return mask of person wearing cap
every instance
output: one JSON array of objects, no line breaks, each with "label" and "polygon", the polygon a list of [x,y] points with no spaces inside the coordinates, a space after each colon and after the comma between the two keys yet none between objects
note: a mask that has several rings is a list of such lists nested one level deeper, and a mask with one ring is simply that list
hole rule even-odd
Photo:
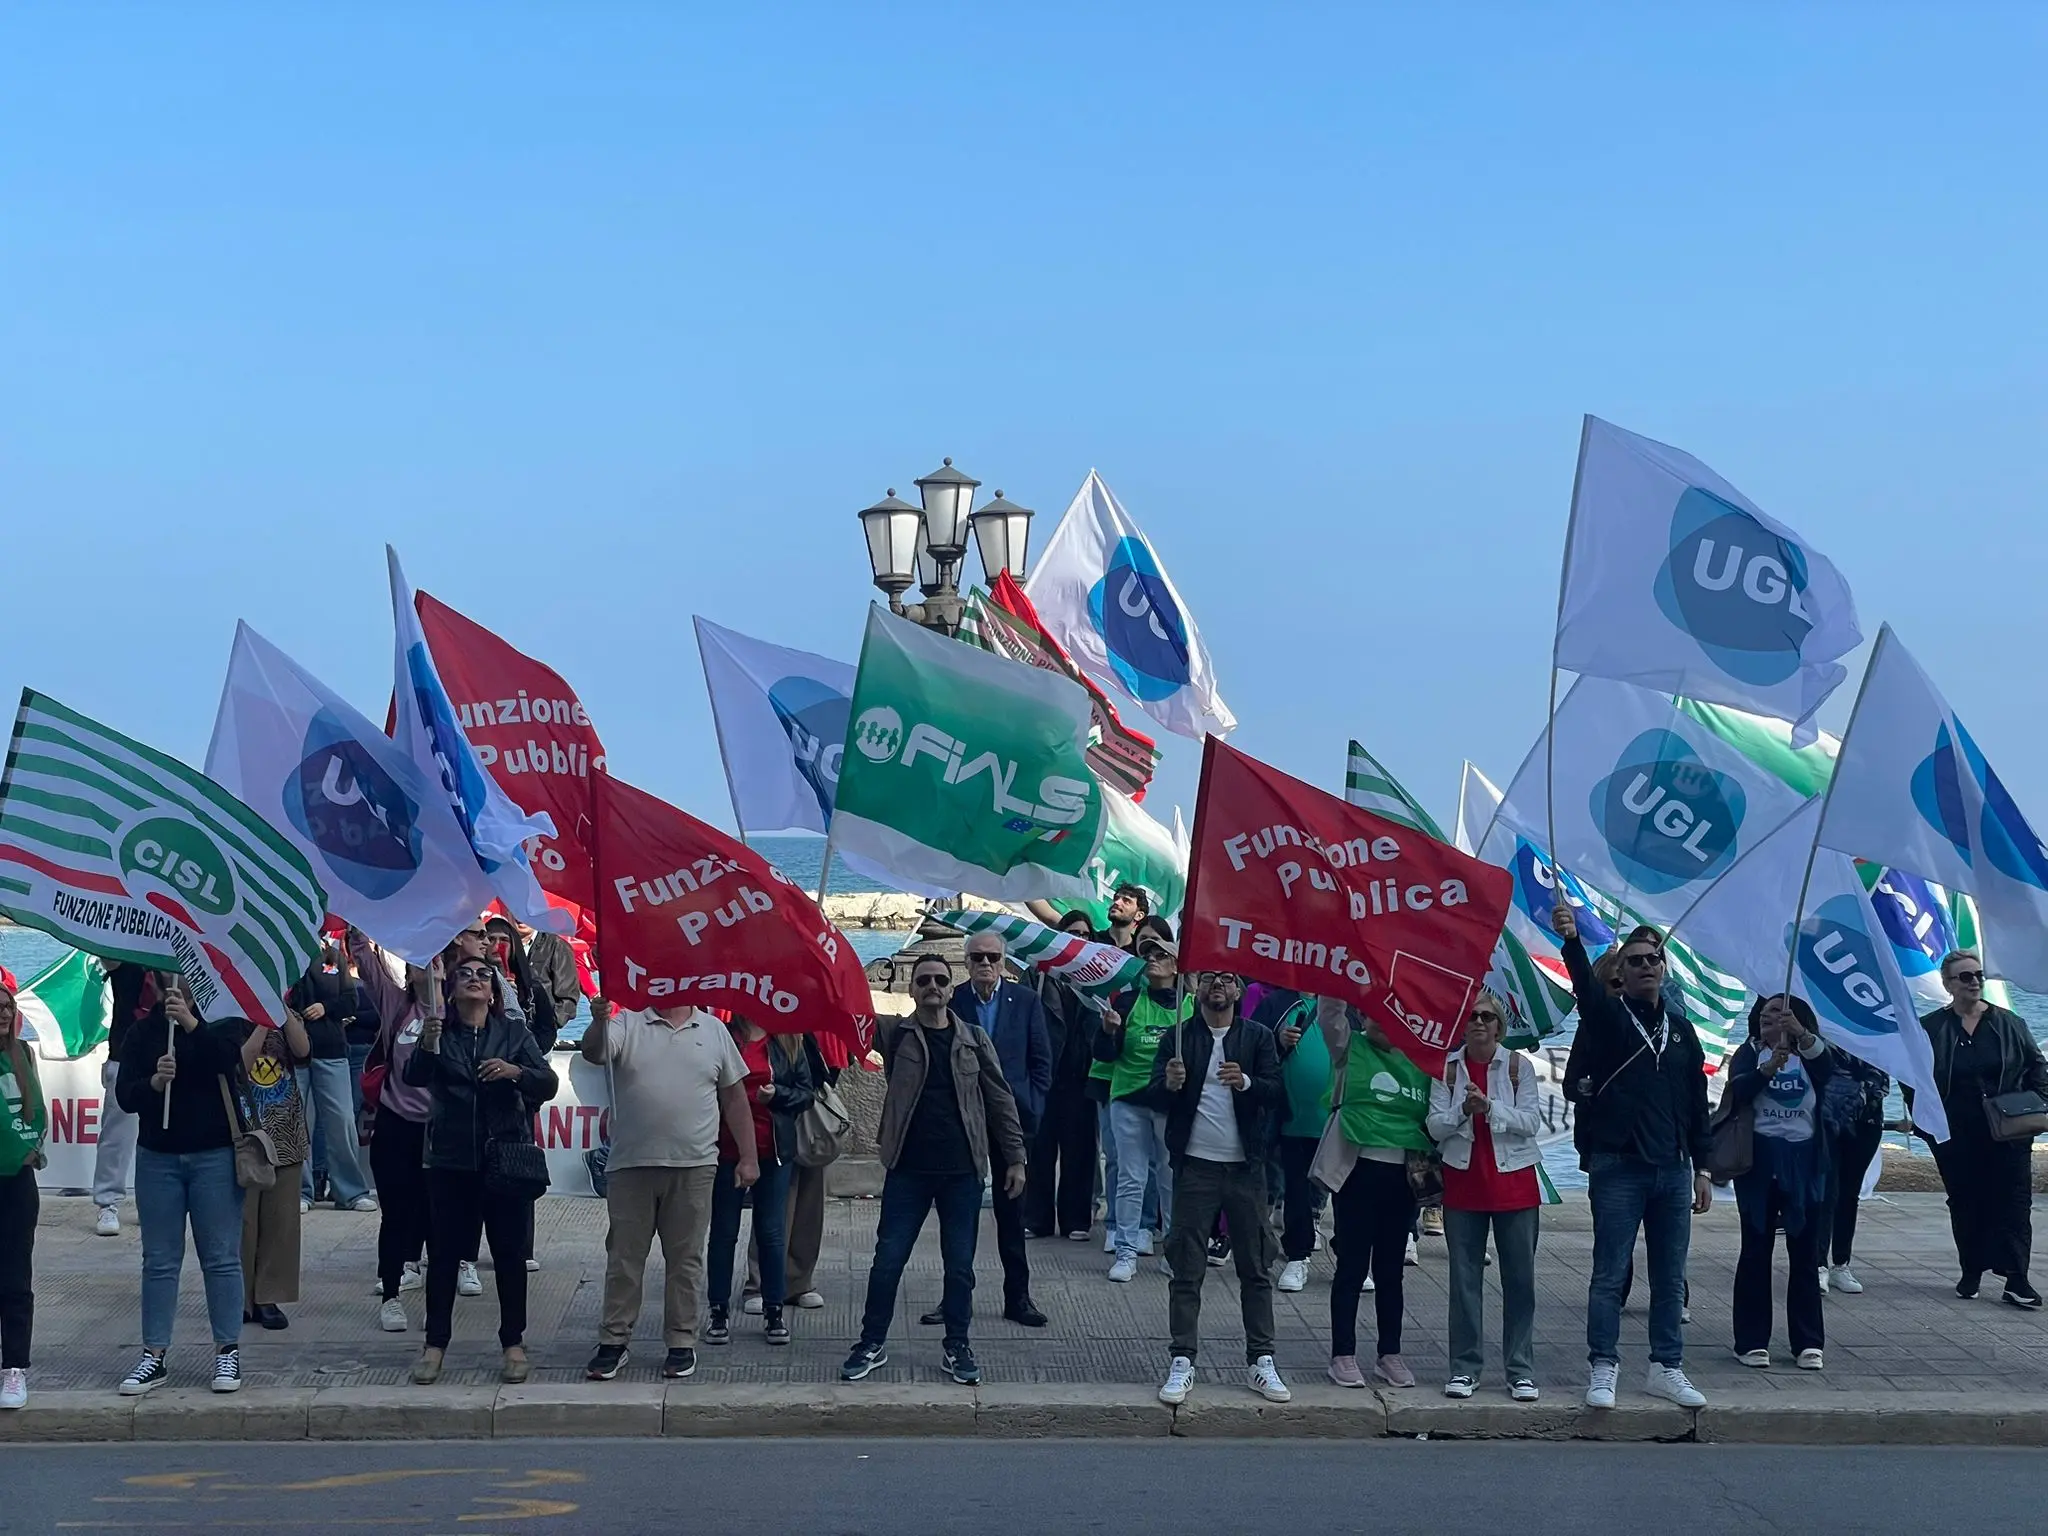
[{"label": "person wearing cap", "polygon": [[1171,1364],[1159,1398],[1170,1406],[1184,1402],[1191,1391],[1198,1344],[1202,1286],[1209,1268],[1206,1235],[1221,1214],[1235,1238],[1231,1250],[1239,1281],[1249,1388],[1270,1402],[1289,1402],[1291,1393],[1275,1367],[1272,1268],[1276,1245],[1268,1222],[1262,1149],[1265,1118],[1285,1104],[1280,1065],[1272,1032],[1240,1015],[1243,982],[1233,973],[1212,970],[1195,978],[1200,1020],[1176,1023],[1158,1044],[1146,1096],[1162,1115],[1173,1173],[1169,1235]]},{"label": "person wearing cap", "polygon": [[1136,1278],[1147,1174],[1156,1182],[1162,1211],[1172,1211],[1172,1172],[1165,1138],[1166,1115],[1148,1103],[1153,1069],[1161,1037],[1194,1014],[1194,999],[1180,995],[1176,941],[1151,930],[1139,936],[1139,953],[1145,964],[1141,987],[1120,995],[1101,1016],[1095,1051],[1098,1060],[1110,1062],[1109,1120],[1116,1147],[1118,1179],[1111,1211],[1115,1259],[1107,1275],[1112,1282],[1126,1283]]}]

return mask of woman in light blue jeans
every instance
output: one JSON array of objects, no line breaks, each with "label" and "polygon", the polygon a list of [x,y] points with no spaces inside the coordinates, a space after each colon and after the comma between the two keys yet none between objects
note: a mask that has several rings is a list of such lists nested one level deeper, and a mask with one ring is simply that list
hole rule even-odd
[{"label": "woman in light blue jeans", "polygon": [[231,1393],[241,1386],[239,1347],[244,1297],[241,1255],[243,1193],[235,1177],[236,1122],[228,1100],[238,1090],[243,1020],[201,1021],[180,979],[162,977],[163,1001],[148,1015],[132,1023],[125,1038],[116,1088],[121,1105],[137,1116],[139,1145],[133,1179],[142,1240],[142,1357],[119,1388],[123,1395],[140,1396],[169,1380],[165,1359],[171,1343],[189,1223],[202,1272],[215,1351],[212,1390]]}]

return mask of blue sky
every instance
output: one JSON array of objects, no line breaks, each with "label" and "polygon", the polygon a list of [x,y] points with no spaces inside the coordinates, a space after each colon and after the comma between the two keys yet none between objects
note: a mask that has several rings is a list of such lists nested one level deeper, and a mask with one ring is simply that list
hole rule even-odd
[{"label": "blue sky", "polygon": [[[1353,734],[1446,814],[1466,756],[1504,782],[1542,724],[1550,627],[1581,412],[1691,449],[1832,556],[1855,586],[1867,631],[1894,619],[2038,821],[2048,810],[2039,614],[2043,533],[2045,13],[2038,7],[1787,6],[1209,7],[186,6],[9,8],[0,45],[0,688],[29,683],[196,762],[202,755],[237,618],[379,715],[391,664],[381,544],[397,542],[413,580],[557,667],[579,687],[623,776],[730,824],[688,616],[852,659],[870,590],[855,510],[947,455],[1040,512],[1037,547],[1091,465],[1148,529],[1206,635],[1246,750],[1335,788]],[[1159,803],[1192,806],[1197,749],[1174,742]]]}]

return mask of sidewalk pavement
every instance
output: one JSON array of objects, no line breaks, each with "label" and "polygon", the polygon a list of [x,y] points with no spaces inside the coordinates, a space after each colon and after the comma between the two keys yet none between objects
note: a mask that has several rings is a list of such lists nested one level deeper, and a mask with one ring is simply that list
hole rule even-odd
[{"label": "sidewalk pavement", "polygon": [[[1001,1298],[992,1225],[983,1220],[975,1337],[984,1385],[956,1387],[939,1371],[939,1332],[915,1322],[939,1297],[936,1224],[929,1226],[906,1273],[886,1367],[863,1384],[840,1385],[837,1366],[856,1337],[878,1206],[870,1200],[831,1201],[817,1279],[826,1307],[789,1313],[795,1344],[771,1350],[753,1318],[736,1317],[731,1346],[701,1349],[698,1374],[683,1383],[661,1384],[659,1256],[652,1260],[632,1362],[617,1382],[585,1383],[582,1368],[594,1344],[604,1266],[602,1202],[549,1197],[536,1212],[540,1272],[529,1276],[531,1383],[498,1387],[494,1296],[487,1260],[483,1297],[461,1300],[442,1384],[415,1389],[406,1374],[421,1342],[422,1293],[407,1292],[408,1334],[378,1332],[372,1287],[377,1216],[319,1210],[304,1221],[303,1295],[285,1332],[244,1331],[244,1392],[218,1398],[203,1386],[210,1354],[197,1266],[188,1260],[167,1387],[138,1402],[112,1390],[139,1350],[137,1231],[96,1238],[88,1199],[45,1198],[36,1254],[36,1344],[30,1409],[0,1416],[0,1439],[437,1437],[530,1434],[1222,1434],[1502,1436],[2048,1445],[2048,1318],[1999,1304],[1994,1281],[1976,1302],[1957,1300],[1946,1212],[1939,1197],[1906,1193],[1865,1204],[1855,1265],[1866,1293],[1827,1300],[1827,1370],[1794,1371],[1780,1333],[1774,1369],[1756,1373],[1733,1362],[1729,1326],[1737,1215],[1722,1203],[1694,1227],[1688,1371],[1710,1402],[1696,1414],[1643,1397],[1645,1279],[1624,1318],[1621,1408],[1601,1415],[1583,1409],[1585,1295],[1591,1248],[1590,1213],[1581,1198],[1545,1211],[1538,1284],[1538,1406],[1509,1404],[1499,1375],[1497,1292],[1488,1295],[1489,1368],[1475,1399],[1446,1401],[1444,1244],[1426,1238],[1408,1280],[1404,1355],[1421,1382],[1413,1391],[1346,1392],[1326,1382],[1330,1255],[1317,1253],[1306,1292],[1275,1296],[1278,1363],[1296,1391],[1293,1404],[1269,1406],[1245,1389],[1234,1271],[1209,1272],[1195,1396],[1176,1412],[1153,1397],[1165,1366],[1166,1277],[1148,1260],[1135,1284],[1110,1285],[1100,1242],[1033,1241],[1033,1294],[1051,1327],[1030,1331],[986,1315]],[[1373,1339],[1373,1296],[1360,1308],[1363,1348]]]}]

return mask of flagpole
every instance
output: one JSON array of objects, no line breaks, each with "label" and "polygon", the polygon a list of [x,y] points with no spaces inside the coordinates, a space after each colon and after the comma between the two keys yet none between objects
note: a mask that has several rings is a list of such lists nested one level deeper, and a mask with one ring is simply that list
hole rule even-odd
[{"label": "flagpole", "polygon": [[1565,600],[1568,586],[1583,470],[1589,444],[1591,415],[1582,416],[1581,440],[1575,467],[1566,542],[1561,563],[1545,732],[1546,754],[1546,833],[1554,887],[1554,899],[1562,899],[1561,867],[1558,861],[1554,806],[1554,728],[1559,670],[1557,663],[1557,635],[1561,630]]},{"label": "flagpole", "polygon": [[815,898],[821,908],[827,892],[834,850],[834,840],[836,833],[829,819],[821,863],[820,875]]},{"label": "flagpole", "polygon": [[1834,770],[1830,775],[1816,822],[1814,842],[1809,851],[1799,893],[1788,953],[1784,994],[1789,996],[1796,967],[1797,951],[1809,888],[1829,805],[1840,775],[1841,759],[1846,752],[1870,681],[1891,630],[1887,622],[1882,626],[1871,656],[1859,685],[1849,721],[1844,731]]}]

